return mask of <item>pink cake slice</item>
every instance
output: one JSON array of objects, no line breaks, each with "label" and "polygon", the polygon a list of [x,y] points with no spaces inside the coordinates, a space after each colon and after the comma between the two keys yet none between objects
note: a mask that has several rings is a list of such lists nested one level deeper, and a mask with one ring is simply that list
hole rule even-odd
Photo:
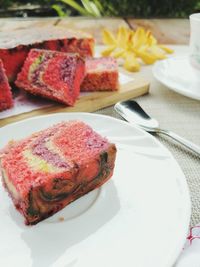
[{"label": "pink cake slice", "polygon": [[87,58],[86,61],[86,75],[81,85],[81,91],[114,91],[118,90],[119,86],[118,76],[118,66],[117,62],[114,58],[108,57],[104,57],[100,58]]},{"label": "pink cake slice", "polygon": [[5,71],[2,60],[0,58],[0,111],[10,108],[13,106],[13,101],[12,96],[11,89],[9,85],[8,80],[6,76]]},{"label": "pink cake slice", "polygon": [[30,49],[35,48],[52,50],[70,53],[77,53],[81,56],[93,56],[94,46],[94,40],[92,36],[86,33],[79,31],[75,31],[61,27],[53,26],[54,27],[47,26],[49,27],[38,27],[5,32],[0,32],[0,58],[3,61],[7,76],[10,81],[14,81],[24,62],[27,56]]},{"label": "pink cake slice", "polygon": [[85,73],[85,63],[83,59],[77,54],[72,54],[53,51],[36,49],[32,49],[29,53],[21,72],[18,74],[17,79],[15,83],[18,87],[24,89],[30,93],[54,100],[68,105],[73,105],[78,97],[80,90],[80,85],[84,77]]},{"label": "pink cake slice", "polygon": [[13,141],[4,148],[0,155],[0,159],[3,181],[3,183],[12,199],[15,206],[25,218],[26,224],[35,224],[60,210],[71,202],[105,183],[112,176],[114,168],[116,152],[116,147],[105,138],[96,133],[90,126],[80,121],[70,121],[57,124],[47,129],[36,133],[20,141]]}]

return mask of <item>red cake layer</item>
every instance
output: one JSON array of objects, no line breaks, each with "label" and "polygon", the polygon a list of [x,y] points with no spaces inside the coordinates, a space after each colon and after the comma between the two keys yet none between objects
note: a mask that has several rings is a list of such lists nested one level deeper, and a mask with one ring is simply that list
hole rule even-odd
[{"label": "red cake layer", "polygon": [[13,101],[12,96],[11,89],[9,85],[8,80],[5,74],[4,66],[3,65],[2,60],[0,60],[0,111],[10,108],[13,106]]},{"label": "red cake layer", "polygon": [[94,44],[94,39],[89,35],[85,33],[66,29],[59,27],[42,27],[38,28],[24,29],[14,31],[4,32],[0,33],[0,57],[3,61],[7,76],[10,81],[14,81],[23,64],[30,49],[35,48],[54,50],[64,52],[77,53],[83,56],[93,56]]},{"label": "red cake layer", "polygon": [[102,137],[90,127],[84,123],[79,121],[69,121],[60,123],[42,131],[36,133],[27,138],[20,141],[14,141],[6,146],[2,152],[0,157],[3,182],[13,201],[16,207],[24,216],[26,220],[26,224],[34,224],[50,216],[70,203],[88,192],[100,186],[104,183],[112,176],[114,167],[116,152],[115,144],[109,143],[107,139]]},{"label": "red cake layer", "polygon": [[86,61],[86,75],[82,84],[81,85],[81,91],[114,91],[118,90],[119,86],[118,76],[118,66],[117,61],[113,58],[109,57],[103,58],[87,58]]},{"label": "red cake layer", "polygon": [[18,74],[17,79],[15,83],[18,87],[23,89],[33,94],[41,96],[47,98],[69,105],[73,105],[79,95],[80,89],[80,85],[84,77],[85,73],[85,65],[84,61],[78,54],[74,54],[64,53],[53,51],[48,50],[32,49],[29,53],[27,57],[21,72]]}]

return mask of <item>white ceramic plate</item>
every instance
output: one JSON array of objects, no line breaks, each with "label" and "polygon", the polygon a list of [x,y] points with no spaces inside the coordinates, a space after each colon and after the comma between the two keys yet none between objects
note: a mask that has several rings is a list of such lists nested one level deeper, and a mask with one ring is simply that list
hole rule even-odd
[{"label": "white ceramic plate", "polygon": [[[171,267],[182,248],[187,232],[190,216],[190,199],[185,178],[177,163],[168,151],[150,135],[127,123],[107,116],[83,113],[62,113],[52,115],[37,117],[6,126],[0,129],[0,148],[4,146],[8,140],[22,138],[33,132],[47,127],[53,124],[64,120],[79,119],[85,121],[101,134],[108,137],[111,141],[116,143],[118,149],[115,169],[113,177],[105,185],[81,198],[53,216],[34,226],[25,226],[21,215],[16,210],[1,185],[0,190],[0,266],[5,267],[17,266],[24,267],[109,267],[134,267]],[[59,220],[60,216],[64,217],[64,221]]]},{"label": "white ceramic plate", "polygon": [[198,100],[200,100],[200,71],[196,70],[190,65],[188,56],[181,56],[177,57],[172,57],[165,60],[159,61],[154,65],[153,70],[154,77],[159,81],[170,89],[174,90],[176,92],[191,98]]}]

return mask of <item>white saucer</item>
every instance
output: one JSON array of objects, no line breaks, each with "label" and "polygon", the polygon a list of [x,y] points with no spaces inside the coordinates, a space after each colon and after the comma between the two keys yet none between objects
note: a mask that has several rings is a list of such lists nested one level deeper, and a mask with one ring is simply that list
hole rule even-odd
[{"label": "white saucer", "polygon": [[[191,98],[198,100],[200,100],[200,76],[198,79],[198,72],[190,65],[188,56],[182,56],[180,57],[173,57],[156,63],[153,68],[153,74],[155,78],[170,89],[175,91],[176,92]],[[199,72],[199,77],[200,75],[200,70]]]}]

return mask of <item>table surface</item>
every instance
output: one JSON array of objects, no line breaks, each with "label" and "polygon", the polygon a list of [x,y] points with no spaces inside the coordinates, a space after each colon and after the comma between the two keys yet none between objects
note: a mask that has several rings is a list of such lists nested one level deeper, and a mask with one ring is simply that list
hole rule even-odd
[{"label": "table surface", "polygon": [[[122,19],[118,18],[114,19],[106,18],[97,20],[90,18],[77,17],[64,19],[56,18],[48,18],[44,19],[38,18],[29,20],[23,19],[0,19],[0,31],[6,31],[14,29],[32,27],[30,26],[52,25],[84,30],[93,34],[96,40],[97,44],[101,44],[101,31],[105,26],[115,32],[117,28],[122,25],[126,27],[130,27],[134,29],[138,26],[142,26],[151,30],[158,40],[163,43],[172,44],[175,51],[174,55],[187,53],[188,49],[187,45],[189,41],[189,21],[186,19],[182,20],[178,19],[166,19],[162,20],[158,19],[148,20]],[[147,78],[151,81],[150,92],[149,94],[136,99],[146,111],[158,120],[163,128],[169,129],[177,133],[199,145],[200,141],[199,135],[200,131],[200,102],[180,95],[170,90],[155,80],[152,74],[152,66],[142,68],[141,72],[132,74],[135,77],[142,76]],[[155,137],[170,150],[182,169],[186,177],[190,189],[192,204],[192,211],[191,224],[192,226],[200,222],[200,170],[199,157],[179,145],[167,137],[157,136]],[[109,107],[98,111],[96,113],[108,115],[119,118],[119,117],[114,111],[113,107]]]}]

